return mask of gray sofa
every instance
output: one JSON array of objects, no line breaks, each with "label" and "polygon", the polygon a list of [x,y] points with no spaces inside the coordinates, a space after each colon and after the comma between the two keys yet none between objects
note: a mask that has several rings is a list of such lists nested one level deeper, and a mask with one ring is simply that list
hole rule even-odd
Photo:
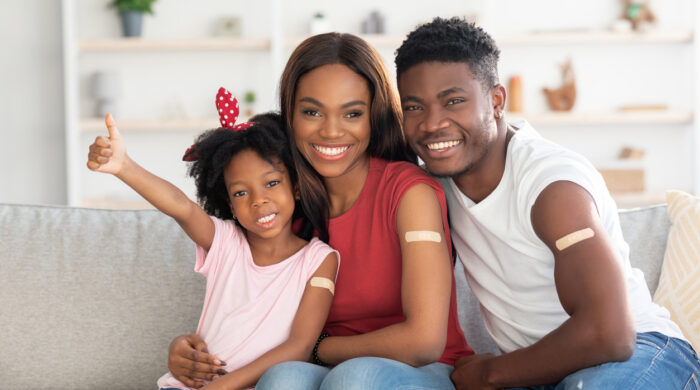
[{"label": "gray sofa", "polygon": [[[194,332],[199,317],[204,291],[204,279],[193,271],[195,247],[174,221],[154,210],[122,211],[0,204],[0,389],[155,389],[155,380],[167,370],[167,353],[170,340],[176,335]],[[631,246],[632,263],[643,270],[652,293],[657,286],[669,225],[665,205],[620,212],[624,233]],[[483,328],[478,307],[466,284],[460,262],[456,266],[460,317],[467,339],[477,352],[495,351],[495,345]]]}]

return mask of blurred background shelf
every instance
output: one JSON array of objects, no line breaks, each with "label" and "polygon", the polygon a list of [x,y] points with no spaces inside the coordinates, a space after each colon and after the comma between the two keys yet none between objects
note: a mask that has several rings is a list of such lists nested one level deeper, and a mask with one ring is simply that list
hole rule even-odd
[{"label": "blurred background shelf", "polygon": [[[694,35],[692,31],[672,30],[653,30],[646,32],[617,32],[601,30],[576,30],[572,31],[563,30],[559,31],[535,32],[493,34],[498,45],[511,46],[552,45],[596,45],[619,44],[681,44],[694,42]],[[386,48],[395,49],[399,47],[405,38],[405,35],[376,34],[360,34],[359,36],[378,48]],[[285,47],[294,48],[306,38],[306,36],[296,36],[285,39]]]},{"label": "blurred background shelf", "polygon": [[663,124],[675,125],[692,124],[694,115],[692,111],[670,111],[661,110],[657,111],[635,111],[565,112],[517,113],[509,112],[505,114],[509,121],[523,118],[534,125],[630,125]]},{"label": "blurred background shelf", "polygon": [[119,38],[115,39],[82,40],[77,42],[77,47],[80,52],[141,51],[195,51],[218,50],[269,50],[271,45],[270,39],[264,38],[212,38],[190,39],[155,39],[133,38]]},{"label": "blurred background shelf", "polygon": [[[135,120],[117,120],[118,129],[123,132],[137,132],[141,131],[154,132],[184,132],[193,131],[200,132],[207,129],[213,129],[219,127],[219,123],[215,117],[205,119],[192,119],[170,120],[147,119]],[[80,120],[80,131],[84,133],[89,132],[107,132],[103,118],[86,118]]]}]

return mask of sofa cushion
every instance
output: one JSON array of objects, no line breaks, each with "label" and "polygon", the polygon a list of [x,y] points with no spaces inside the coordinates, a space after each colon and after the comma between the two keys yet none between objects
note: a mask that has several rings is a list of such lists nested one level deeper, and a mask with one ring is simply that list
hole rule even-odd
[{"label": "sofa cushion", "polygon": [[619,212],[621,226],[625,240],[630,245],[630,261],[632,266],[643,271],[647,284],[652,295],[656,290],[659,280],[667,238],[670,227],[670,221],[668,217],[666,205],[657,205],[648,207],[625,210]]},{"label": "sofa cushion", "polygon": [[156,388],[155,380],[167,371],[168,344],[175,335],[195,332],[204,294],[204,279],[194,272],[194,245],[173,220],[157,211],[117,211],[52,207],[0,205],[0,346],[0,387],[7,389],[133,389]]},{"label": "sofa cushion", "polygon": [[664,306],[669,310],[672,319],[681,329],[688,340],[696,350],[700,350],[700,198],[680,191],[670,191],[667,195],[668,213],[672,223],[665,254],[658,288],[654,296],[654,301]]}]

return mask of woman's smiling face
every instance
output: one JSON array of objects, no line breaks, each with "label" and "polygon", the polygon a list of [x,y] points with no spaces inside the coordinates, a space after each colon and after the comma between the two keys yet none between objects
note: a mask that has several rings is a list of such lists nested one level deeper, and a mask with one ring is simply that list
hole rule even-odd
[{"label": "woman's smiling face", "polygon": [[299,151],[315,170],[324,178],[334,178],[341,177],[353,171],[369,158],[367,151],[371,134],[370,118],[371,96],[367,80],[343,64],[330,64],[321,66],[303,75],[298,81],[294,101],[292,123],[295,144]]}]

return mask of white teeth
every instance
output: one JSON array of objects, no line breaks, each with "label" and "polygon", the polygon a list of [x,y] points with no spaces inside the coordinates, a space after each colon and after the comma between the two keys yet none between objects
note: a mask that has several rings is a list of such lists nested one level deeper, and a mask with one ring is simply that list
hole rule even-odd
[{"label": "white teeth", "polygon": [[272,220],[276,215],[275,213],[269,215],[258,219],[257,222],[262,223],[266,223]]},{"label": "white teeth", "polygon": [[347,150],[350,146],[336,147],[328,147],[316,145],[312,145],[315,149],[323,154],[331,156],[337,155]]},{"label": "white teeth", "polygon": [[462,142],[461,140],[451,140],[453,141],[448,141],[431,143],[426,145],[430,150],[437,150],[444,149],[456,146]]}]

